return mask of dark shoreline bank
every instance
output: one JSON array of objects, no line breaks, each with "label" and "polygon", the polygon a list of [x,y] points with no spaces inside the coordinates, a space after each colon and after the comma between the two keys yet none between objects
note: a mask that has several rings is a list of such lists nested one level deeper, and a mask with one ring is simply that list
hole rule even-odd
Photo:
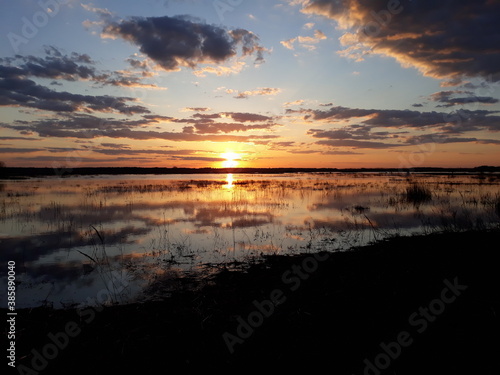
[{"label": "dark shoreline bank", "polygon": [[[199,290],[174,293],[163,301],[107,307],[95,312],[95,318],[88,322],[90,315],[74,310],[54,310],[42,308],[18,310],[16,342],[17,363],[32,368],[32,348],[41,353],[51,342],[47,334],[63,332],[68,322],[75,322],[81,330],[54,359],[48,360],[41,374],[111,374],[135,370],[141,373],[168,373],[181,371],[187,374],[208,371],[240,373],[262,372],[315,373],[323,369],[332,374],[363,374],[369,362],[367,374],[460,374],[499,374],[500,368],[497,359],[500,347],[500,307],[499,274],[496,259],[500,235],[498,231],[451,233],[396,238],[343,253],[321,253],[315,258],[310,254],[295,256],[271,256],[249,268],[247,272],[223,271]],[[272,298],[283,302],[274,308],[265,302]],[[234,351],[232,355],[223,339],[224,332]],[[244,325],[251,319],[254,327]],[[393,344],[399,338],[404,345]],[[394,358],[383,354],[390,350]]]},{"label": "dark shoreline bank", "polygon": [[326,168],[175,168],[121,167],[55,168],[15,167],[0,168],[0,178],[5,178],[9,179],[13,178],[50,176],[57,177],[82,176],[95,175],[140,175],[153,174],[157,175],[182,174],[271,174],[300,173],[414,173],[462,174],[477,173],[500,173],[500,166],[480,166],[473,168],[448,168],[426,167],[404,168],[352,168],[348,169]]}]

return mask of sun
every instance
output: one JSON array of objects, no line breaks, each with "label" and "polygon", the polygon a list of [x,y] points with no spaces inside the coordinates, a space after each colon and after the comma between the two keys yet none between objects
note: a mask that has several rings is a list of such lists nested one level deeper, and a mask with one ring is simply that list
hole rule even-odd
[{"label": "sun", "polygon": [[241,159],[240,155],[237,154],[233,152],[225,152],[220,155],[221,157],[225,159],[222,163],[222,167],[225,168],[234,168],[239,164],[238,159]]}]

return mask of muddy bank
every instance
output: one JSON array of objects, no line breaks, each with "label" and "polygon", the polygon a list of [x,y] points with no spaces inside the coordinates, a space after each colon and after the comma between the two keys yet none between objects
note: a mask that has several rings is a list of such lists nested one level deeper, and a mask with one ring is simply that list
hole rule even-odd
[{"label": "muddy bank", "polygon": [[[19,310],[16,319],[16,365],[23,365],[21,373],[62,374],[114,374],[134,370],[144,373],[196,373],[206,371],[251,373],[255,371],[301,373],[327,372],[333,374],[452,374],[467,373],[498,374],[500,298],[498,264],[496,260],[500,231],[439,234],[406,238],[396,238],[366,247],[343,253],[290,256],[271,256],[243,272],[223,271],[196,290],[173,293],[161,301],[110,307],[66,310],[34,309]],[[161,290],[161,285],[155,285],[155,291]]]}]

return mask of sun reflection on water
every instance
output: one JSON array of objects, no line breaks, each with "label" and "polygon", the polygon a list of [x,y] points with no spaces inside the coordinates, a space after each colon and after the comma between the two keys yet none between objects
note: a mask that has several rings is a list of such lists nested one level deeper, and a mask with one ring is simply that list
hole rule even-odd
[{"label": "sun reflection on water", "polygon": [[234,183],[235,181],[232,173],[230,173],[226,175],[226,185],[223,185],[224,188],[228,189],[232,189],[234,187]]}]

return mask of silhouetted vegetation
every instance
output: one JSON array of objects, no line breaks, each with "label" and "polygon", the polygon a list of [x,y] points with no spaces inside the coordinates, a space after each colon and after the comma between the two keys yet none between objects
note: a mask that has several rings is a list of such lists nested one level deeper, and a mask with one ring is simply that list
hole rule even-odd
[{"label": "silhouetted vegetation", "polygon": [[406,198],[407,202],[415,204],[419,204],[427,202],[432,200],[432,193],[430,189],[420,184],[413,183],[408,187],[406,189]]}]

